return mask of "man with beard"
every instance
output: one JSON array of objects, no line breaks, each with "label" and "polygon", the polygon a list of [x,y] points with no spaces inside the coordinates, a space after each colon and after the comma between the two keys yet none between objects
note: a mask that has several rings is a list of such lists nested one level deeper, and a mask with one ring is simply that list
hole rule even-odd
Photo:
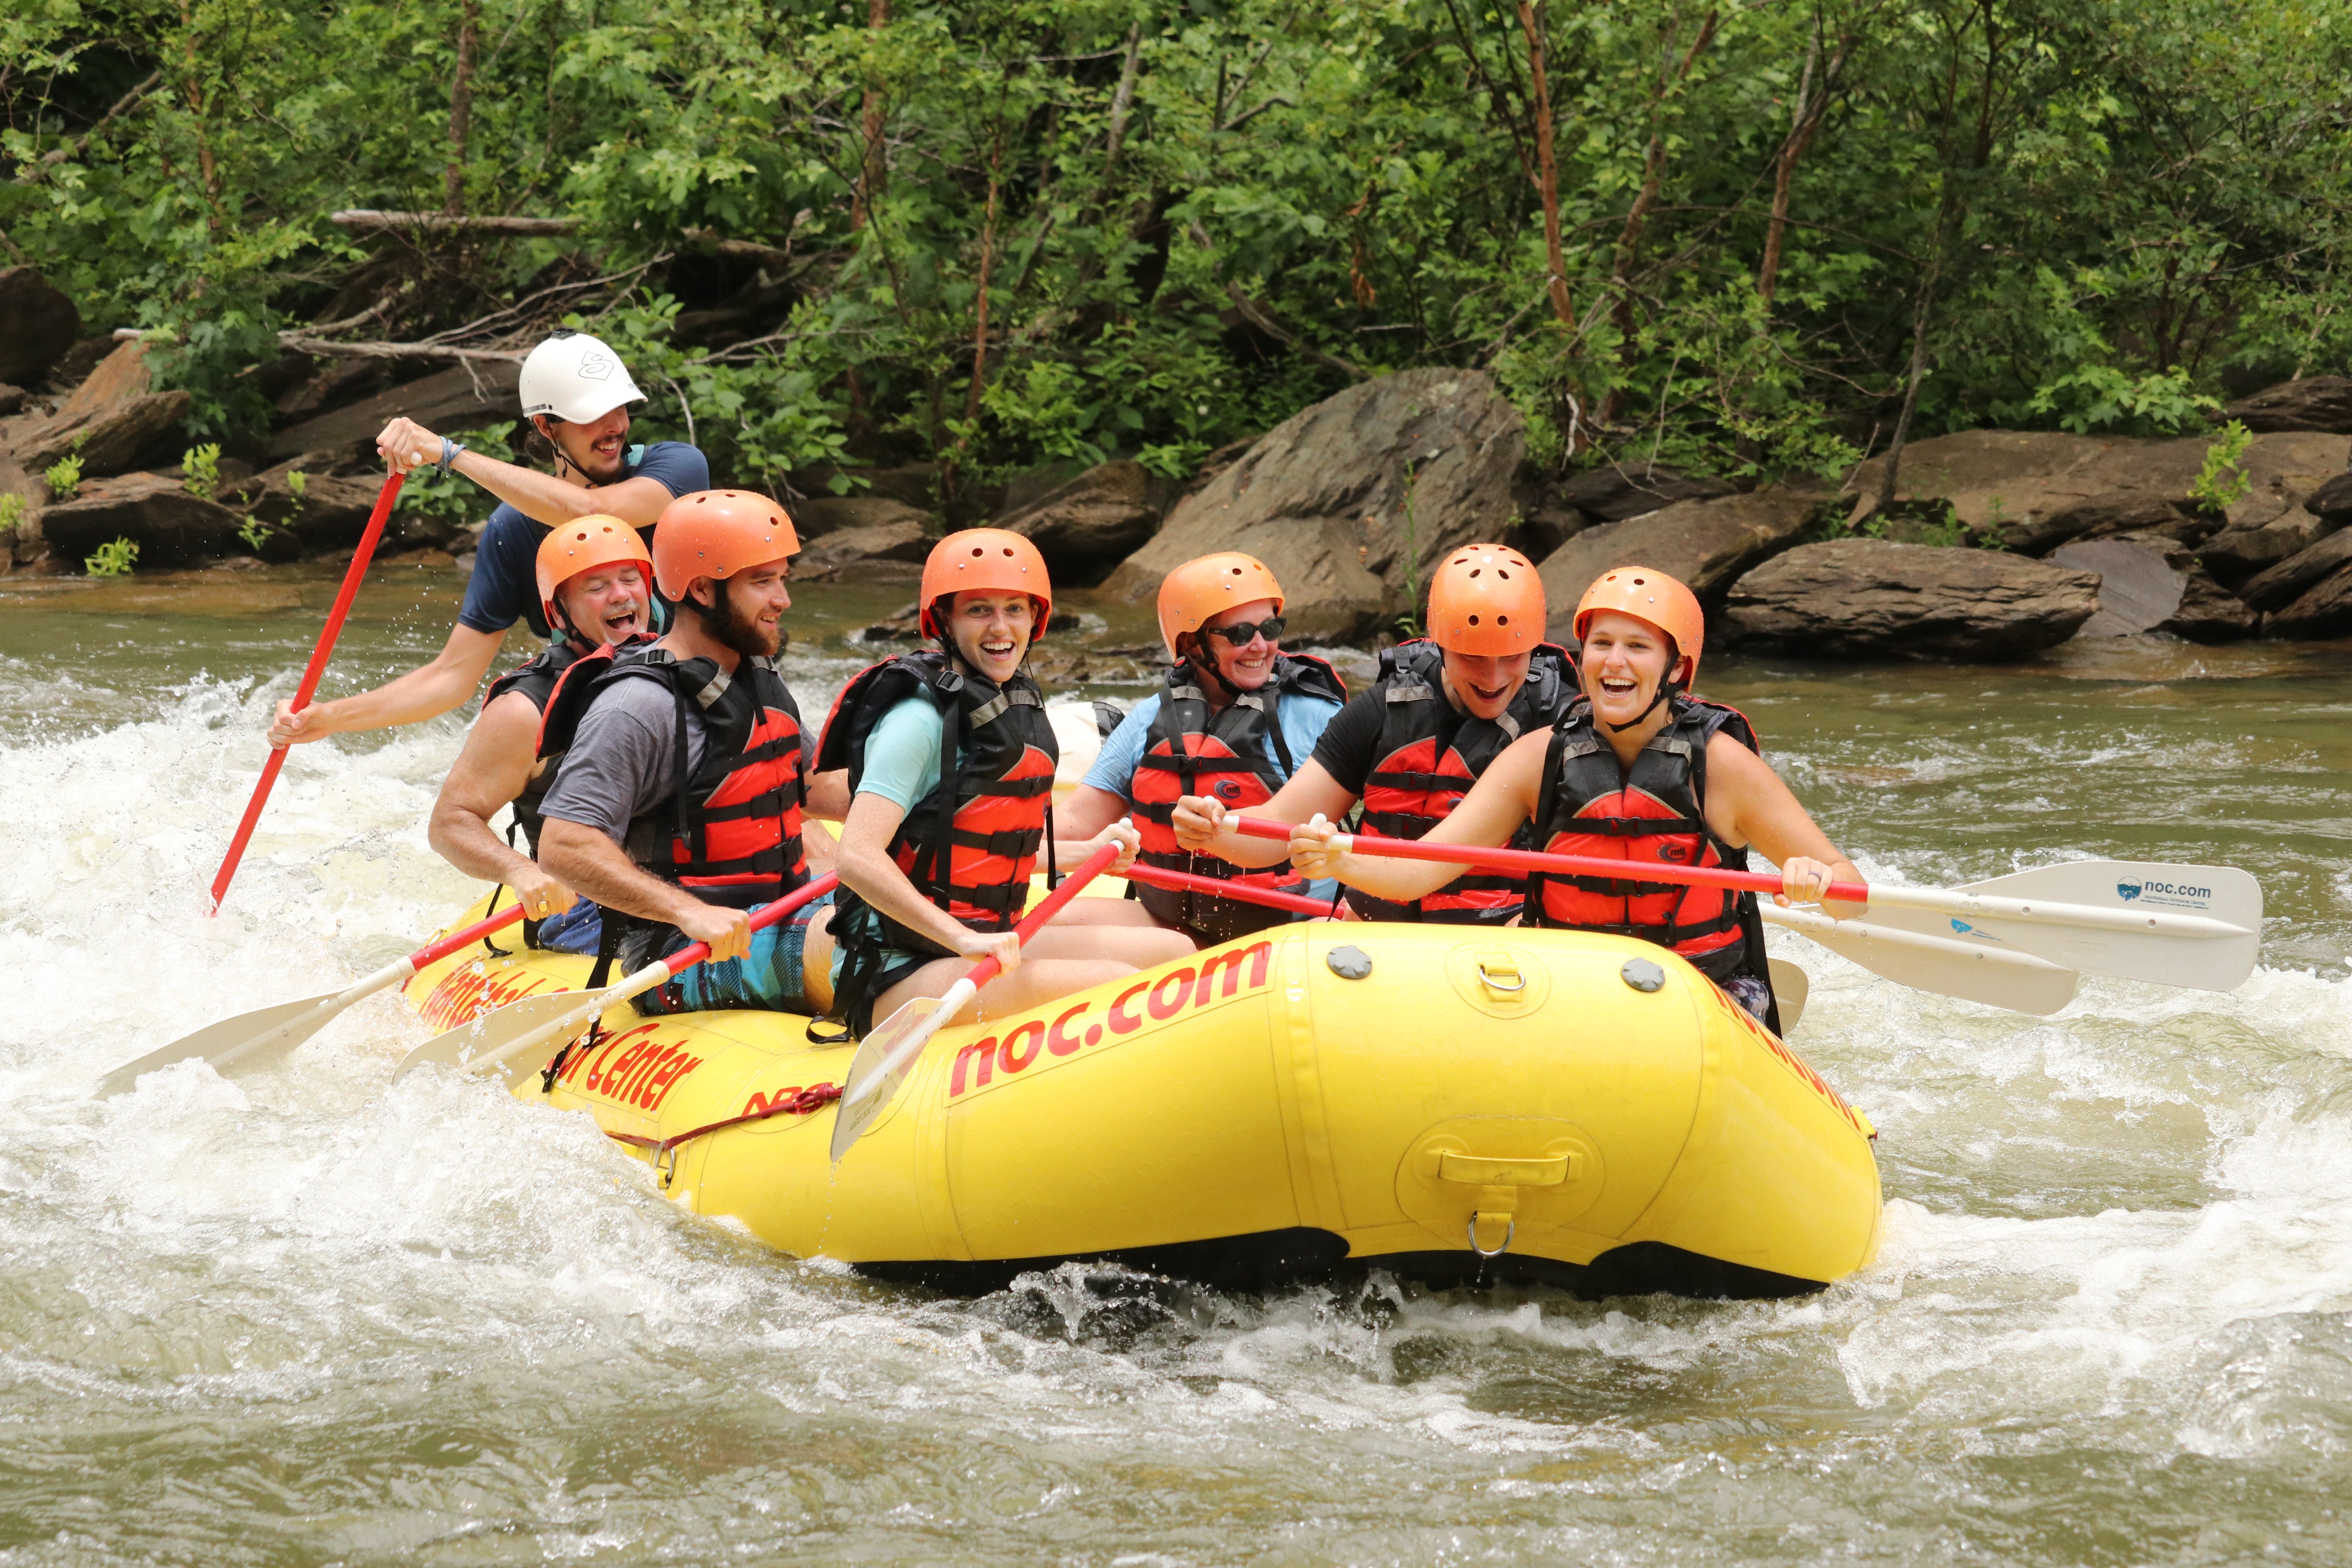
[{"label": "man with beard", "polygon": [[451,710],[470,700],[518,619],[541,638],[552,635],[533,584],[535,554],[551,528],[593,515],[616,517],[636,530],[650,529],[674,499],[709,488],[709,467],[698,449],[680,442],[630,446],[629,404],[646,400],[615,353],[599,339],[565,328],[540,343],[524,361],[519,384],[522,411],[551,452],[554,473],[541,473],[475,452],[404,417],[393,420],[378,437],[378,449],[394,474],[426,467],[463,476],[499,500],[484,529],[457,621],[442,650],[432,661],[370,691],[292,710],[290,701],[280,701],[268,734],[272,747],[315,741],[335,732],[366,731],[415,723]]},{"label": "man with beard", "polygon": [[[544,652],[494,682],[436,802],[427,834],[434,849],[463,873],[510,888],[525,912],[524,940],[529,946],[578,953],[594,952],[601,934],[597,906],[579,900],[536,862],[541,819],[538,809],[561,759],[539,754],[542,714],[569,672],[604,650],[629,647],[646,637],[652,599],[651,558],[637,532],[620,519],[591,517],[550,531],[538,553],[537,584],[544,615],[561,635]],[[491,828],[490,817],[511,804],[514,820],[504,843]],[[518,830],[526,841],[520,852],[513,843]]]},{"label": "man with beard", "polygon": [[796,533],[783,510],[763,495],[710,490],[680,499],[662,512],[652,552],[656,586],[680,606],[668,634],[651,646],[614,655],[592,680],[567,679],[546,711],[539,749],[563,757],[541,805],[541,860],[547,872],[605,910],[600,964],[617,957],[627,970],[697,941],[709,943],[713,959],[638,1000],[641,1013],[738,1006],[812,1012],[830,1000],[829,909],[822,900],[754,936],[748,928],[752,912],[807,883],[811,858],[828,869],[834,843],[823,828],[804,822],[809,779],[801,712],[775,667]]}]

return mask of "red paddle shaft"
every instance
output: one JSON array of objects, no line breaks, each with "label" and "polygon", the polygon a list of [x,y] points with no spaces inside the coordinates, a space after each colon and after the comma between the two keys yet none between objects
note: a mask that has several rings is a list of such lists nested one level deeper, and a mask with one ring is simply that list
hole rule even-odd
[{"label": "red paddle shaft", "polygon": [[[1062,884],[1025,915],[1013,929],[1024,944],[1076,897],[1085,886],[1117,859],[1120,847],[1113,842],[1103,846],[1064,879]],[[984,985],[1003,973],[1000,962],[992,957],[980,962],[963,977],[976,989]]]},{"label": "red paddle shaft", "polygon": [[[403,474],[388,474],[292,702],[292,710],[298,711],[309,706],[403,484]],[[209,913],[216,913],[287,756],[287,747],[274,748],[263,770],[222,864],[211,886]]]},{"label": "red paddle shaft", "polygon": [[[1604,878],[1618,881],[1713,887],[1774,894],[1783,890],[1782,879],[1768,874],[1489,847],[1340,834],[1344,850],[1374,857],[1430,861],[1513,872]],[[1243,816],[1228,816],[1226,826],[1248,837],[1288,840],[1294,828],[1289,825]],[[1832,883],[1823,896],[1829,900],[1867,903],[1870,889],[1860,883]]]},{"label": "red paddle shaft", "polygon": [[[754,931],[763,929],[834,889],[839,881],[836,876],[828,874],[763,907],[751,917],[749,929]],[[711,951],[707,942],[696,942],[661,960],[672,977],[708,959]]]},{"label": "red paddle shaft", "polygon": [[1124,876],[1129,880],[1320,917],[1329,917],[1333,911],[1328,901],[1221,879],[1136,864]]},{"label": "red paddle shaft", "polygon": [[413,971],[420,971],[431,964],[461,950],[474,942],[488,937],[515,923],[522,918],[523,910],[519,903],[505,910],[434,942],[408,956],[407,962]]}]

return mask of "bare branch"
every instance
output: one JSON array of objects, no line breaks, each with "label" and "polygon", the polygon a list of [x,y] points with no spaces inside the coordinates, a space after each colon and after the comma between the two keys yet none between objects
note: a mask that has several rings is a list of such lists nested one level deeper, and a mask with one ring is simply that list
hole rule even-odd
[{"label": "bare branch", "polygon": [[495,232],[525,235],[561,235],[574,232],[580,224],[577,218],[485,216],[360,209],[342,209],[330,215],[331,223],[352,229]]}]

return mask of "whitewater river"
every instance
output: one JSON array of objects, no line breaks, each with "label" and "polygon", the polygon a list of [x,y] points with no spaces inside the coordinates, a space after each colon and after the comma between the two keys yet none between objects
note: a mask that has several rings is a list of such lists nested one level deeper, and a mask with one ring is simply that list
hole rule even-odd
[{"label": "whitewater river", "polygon": [[[673,1208],[594,1127],[432,1072],[388,1089],[390,1067],[425,1032],[393,997],[367,1003],[276,1069],[228,1082],[191,1063],[110,1101],[91,1097],[102,1071],[218,1016],[338,985],[415,945],[475,894],[425,847],[425,813],[462,732],[457,719],[297,752],[221,919],[199,901],[261,761],[265,710],[291,689],[333,584],[320,574],[212,573],[104,586],[0,581],[0,963],[15,984],[0,1019],[0,1563],[1132,1563],[2352,1562],[2352,652],[2126,644],[2021,669],[1834,668],[1710,658],[1706,689],[1748,708],[1796,790],[1866,871],[1948,884],[2076,855],[2239,864],[2262,878],[2271,911],[2263,968],[2233,995],[2094,980],[2062,1015],[2041,1020],[1902,991],[1791,937],[1775,939],[1815,980],[1796,1047],[1877,1124],[1888,1214],[1877,1265],[1813,1299],[1756,1305],[1422,1290],[1384,1279],[1249,1299],[1071,1268],[978,1300],[942,1298],[782,1258]],[[457,593],[447,567],[380,568],[326,689],[354,690],[437,647]],[[908,594],[804,590],[788,671],[815,712],[861,658],[840,638]],[[1112,614],[1097,637],[1135,641],[1141,623]]]}]

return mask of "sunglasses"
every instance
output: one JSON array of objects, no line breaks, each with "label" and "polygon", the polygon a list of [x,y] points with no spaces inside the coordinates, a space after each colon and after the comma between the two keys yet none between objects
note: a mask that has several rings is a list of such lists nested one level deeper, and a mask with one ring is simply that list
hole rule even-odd
[{"label": "sunglasses", "polygon": [[1208,635],[1222,637],[1236,647],[1246,647],[1262,634],[1270,644],[1279,642],[1286,625],[1284,617],[1276,616],[1255,624],[1244,622],[1225,626],[1203,628]]}]

